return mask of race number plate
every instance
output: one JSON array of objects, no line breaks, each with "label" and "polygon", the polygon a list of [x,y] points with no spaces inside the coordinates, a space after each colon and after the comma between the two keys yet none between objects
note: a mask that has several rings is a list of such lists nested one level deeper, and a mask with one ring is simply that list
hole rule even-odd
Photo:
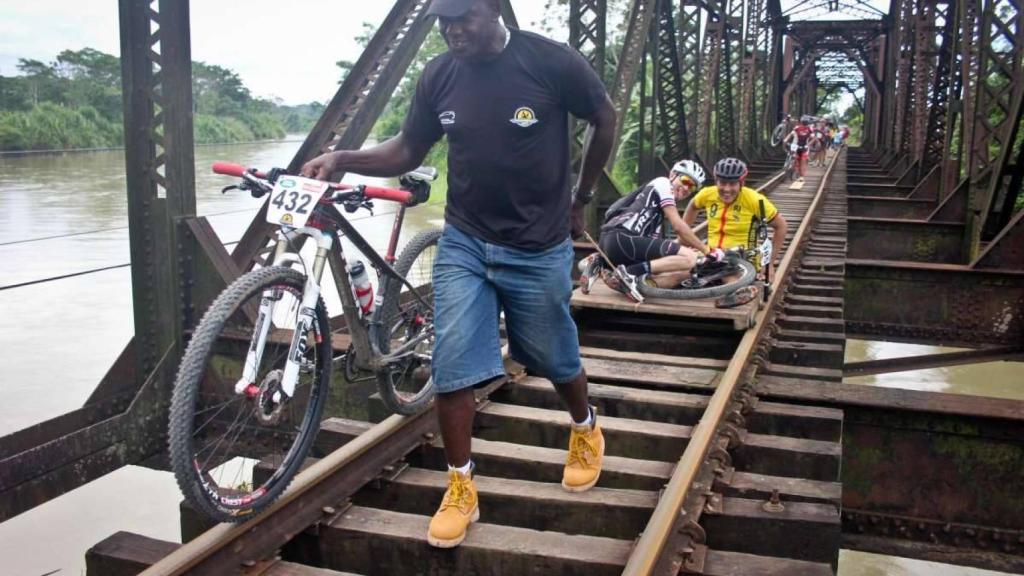
[{"label": "race number plate", "polygon": [[320,199],[327,190],[329,186],[327,182],[306,178],[284,175],[279,178],[275,185],[271,195],[266,218],[269,223],[297,228],[304,226]]},{"label": "race number plate", "polygon": [[762,268],[770,264],[771,260],[772,252],[773,248],[771,240],[766,240],[761,244],[760,251],[760,264]]}]

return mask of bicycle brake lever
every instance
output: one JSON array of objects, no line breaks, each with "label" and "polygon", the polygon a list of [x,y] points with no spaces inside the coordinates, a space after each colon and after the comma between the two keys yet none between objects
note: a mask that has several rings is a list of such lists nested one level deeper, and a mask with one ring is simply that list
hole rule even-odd
[{"label": "bicycle brake lever", "polygon": [[242,189],[237,185],[231,185],[224,187],[220,193],[224,194],[231,190],[237,190]]}]

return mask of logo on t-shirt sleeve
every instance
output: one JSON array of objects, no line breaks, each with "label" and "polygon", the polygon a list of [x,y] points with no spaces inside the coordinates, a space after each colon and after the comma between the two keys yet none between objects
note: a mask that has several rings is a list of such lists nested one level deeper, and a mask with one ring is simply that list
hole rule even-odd
[{"label": "logo on t-shirt sleeve", "polygon": [[520,107],[515,112],[513,117],[510,121],[518,126],[526,128],[538,123],[539,121],[536,117],[535,113],[530,107]]},{"label": "logo on t-shirt sleeve", "polygon": [[455,111],[446,111],[439,114],[439,120],[442,125],[455,125]]}]

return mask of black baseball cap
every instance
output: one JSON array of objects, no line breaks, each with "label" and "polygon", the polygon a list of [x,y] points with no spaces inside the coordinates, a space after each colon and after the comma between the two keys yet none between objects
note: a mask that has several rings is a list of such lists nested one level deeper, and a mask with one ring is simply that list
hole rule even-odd
[{"label": "black baseball cap", "polygon": [[433,0],[428,10],[428,15],[433,15],[450,18],[456,18],[466,13],[478,0]]}]

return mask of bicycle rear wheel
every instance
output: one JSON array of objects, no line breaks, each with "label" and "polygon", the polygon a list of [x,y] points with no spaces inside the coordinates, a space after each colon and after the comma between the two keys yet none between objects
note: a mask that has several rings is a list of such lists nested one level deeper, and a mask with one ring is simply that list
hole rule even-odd
[{"label": "bicycle rear wheel", "polygon": [[[317,304],[313,323],[294,356],[301,363],[297,384],[290,399],[281,389],[281,380],[296,326],[306,276],[285,266],[258,269],[240,277],[218,296],[195,329],[179,368],[170,409],[169,444],[171,464],[181,491],[192,506],[217,521],[240,522],[272,503],[289,484],[304,459],[317,432],[329,387],[332,351],[328,317],[322,299]],[[240,394],[235,392],[249,351],[261,302],[266,299],[274,303],[264,349],[253,384]],[[284,401],[274,402],[275,393]]]},{"label": "bicycle rear wheel", "polygon": [[777,125],[773,130],[771,137],[771,146],[778,146],[781,142],[784,136],[785,128],[786,127],[784,122]]},{"label": "bicycle rear wheel", "polygon": [[727,256],[730,265],[735,268],[736,279],[724,284],[695,289],[675,288],[669,289],[649,286],[642,282],[638,283],[638,291],[647,298],[687,299],[715,298],[728,294],[753,283],[757,274],[754,265],[737,254]]},{"label": "bicycle rear wheel", "polygon": [[409,354],[396,359],[379,369],[376,375],[379,394],[387,408],[397,414],[409,415],[419,413],[433,400],[434,388],[430,373],[433,344],[433,266],[441,233],[441,229],[430,229],[419,233],[404,248],[394,267],[398,273],[412,284],[428,306],[415,297],[406,286],[395,278],[388,277],[382,284],[382,304],[375,314],[377,321],[373,335],[382,353],[386,354],[409,346]]}]

